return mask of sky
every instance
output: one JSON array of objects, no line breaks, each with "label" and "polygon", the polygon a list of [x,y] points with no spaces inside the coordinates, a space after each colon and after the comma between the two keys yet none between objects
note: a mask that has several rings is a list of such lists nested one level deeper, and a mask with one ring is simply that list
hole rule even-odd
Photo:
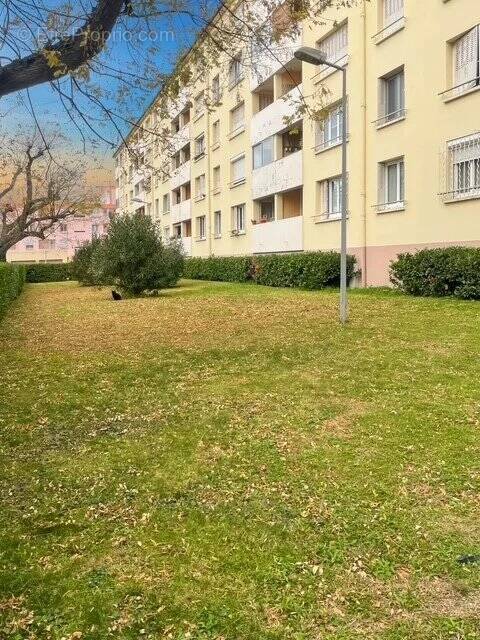
[{"label": "sky", "polygon": [[[76,102],[80,112],[94,118],[91,122],[108,143],[89,133],[86,145],[63,107],[57,94],[48,83],[2,99],[0,103],[0,131],[6,132],[34,130],[36,120],[45,131],[58,127],[63,131],[73,149],[80,150],[95,159],[95,166],[110,168],[112,164],[112,142],[117,144],[121,138],[115,127],[100,109],[96,110],[90,101],[77,95]],[[125,19],[114,29],[108,44],[108,53],[101,58],[108,65],[124,71],[124,78],[134,77],[127,74],[139,74],[149,55],[153,55],[156,68],[149,71],[148,79],[155,80],[155,73],[169,73],[179,54],[192,44],[200,27],[204,22],[203,18],[194,24],[191,19],[180,14],[172,19],[157,20],[148,24],[142,23],[142,42],[127,30],[128,23]],[[116,91],[125,84],[104,75],[93,77],[95,89],[102,89],[101,101],[116,114],[115,125],[125,134],[155,96],[159,88],[159,82],[154,82],[152,87],[131,88],[124,99],[124,104],[118,101]],[[202,0],[207,6],[201,6],[202,13],[205,9],[210,15],[215,10],[219,0]],[[182,0],[189,11],[200,11],[200,0]],[[74,119],[84,131],[89,132],[79,113],[71,112]],[[56,0],[40,0],[50,8],[57,8],[63,3]],[[68,91],[70,85],[69,81],[60,83],[62,90]],[[129,44],[129,37],[134,37],[135,47]],[[0,56],[5,52],[0,47]],[[96,138],[92,144],[91,138]]]}]

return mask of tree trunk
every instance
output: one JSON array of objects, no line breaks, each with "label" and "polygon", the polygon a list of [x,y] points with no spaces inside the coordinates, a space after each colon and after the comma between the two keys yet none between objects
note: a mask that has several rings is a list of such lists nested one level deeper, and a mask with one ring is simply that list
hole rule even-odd
[{"label": "tree trunk", "polygon": [[6,248],[2,247],[0,247],[0,263],[2,262],[6,262],[7,250]]},{"label": "tree trunk", "polygon": [[[98,0],[97,5],[82,28],[74,35],[65,38],[50,48],[38,51],[30,55],[10,63],[0,68],[0,97],[62,77],[75,70],[101,52],[124,7],[125,0]],[[49,63],[46,53],[54,54],[54,58],[59,61],[55,64]]]}]

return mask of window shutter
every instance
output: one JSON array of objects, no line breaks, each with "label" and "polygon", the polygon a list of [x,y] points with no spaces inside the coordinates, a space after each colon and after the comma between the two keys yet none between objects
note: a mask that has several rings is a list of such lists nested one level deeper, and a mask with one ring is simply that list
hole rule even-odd
[{"label": "window shutter", "polygon": [[477,26],[462,37],[455,43],[454,58],[454,86],[463,85],[462,90],[469,88],[468,83],[472,80],[471,87],[475,86],[478,75],[479,49],[479,27]]},{"label": "window shutter", "polygon": [[403,17],[404,13],[404,0],[384,0],[384,27],[388,26]]},{"label": "window shutter", "polygon": [[244,179],[245,177],[245,158],[243,157],[236,160],[232,163],[232,176],[233,182]]}]

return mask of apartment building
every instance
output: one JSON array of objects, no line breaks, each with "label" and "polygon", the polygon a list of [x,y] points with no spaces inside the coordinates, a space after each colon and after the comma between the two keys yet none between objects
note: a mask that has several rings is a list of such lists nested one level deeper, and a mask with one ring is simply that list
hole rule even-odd
[{"label": "apartment building", "polygon": [[[342,127],[348,127],[348,244],[361,269],[360,285],[387,285],[389,263],[399,253],[426,247],[480,244],[480,3],[476,0],[360,0],[352,7],[329,8],[320,20],[301,24],[297,33],[266,43],[252,40],[249,51],[236,51],[183,88],[160,121],[156,110],[157,98],[116,153],[117,207],[120,212],[146,211],[157,221],[165,238],[180,237],[186,252],[193,256],[255,254],[339,249],[340,239]],[[302,45],[320,48],[336,65],[347,67],[348,97],[347,115],[341,110],[341,73],[327,66],[315,67],[295,60],[294,51]],[[172,145],[159,149],[152,131],[165,125],[172,130]],[[264,18],[274,32],[286,4],[282,2]],[[206,94],[218,98],[206,106]],[[265,3],[257,2],[260,13]],[[318,99],[322,109],[314,109]]]},{"label": "apartment building", "polygon": [[81,213],[77,216],[70,217],[53,226],[45,239],[34,237],[25,238],[12,247],[7,253],[7,261],[13,263],[29,264],[38,263],[64,263],[72,260],[78,248],[95,238],[101,237],[107,233],[111,217],[115,213],[116,205],[115,191],[114,186],[101,188],[100,203],[90,214]]}]

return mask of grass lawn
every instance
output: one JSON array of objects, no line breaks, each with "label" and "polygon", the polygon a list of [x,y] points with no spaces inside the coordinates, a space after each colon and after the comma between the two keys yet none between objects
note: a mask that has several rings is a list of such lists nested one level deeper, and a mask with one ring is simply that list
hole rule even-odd
[{"label": "grass lawn", "polygon": [[352,323],[345,329],[338,326],[336,293],[276,290],[256,286],[189,282],[157,298],[111,302],[108,292],[69,284],[29,285],[0,328],[0,488],[2,504],[0,546],[0,638],[87,640],[117,638],[260,640],[445,639],[480,638],[480,563],[463,566],[456,559],[466,554],[480,555],[480,304],[447,300],[413,299],[388,291],[353,291],[351,298]]}]

